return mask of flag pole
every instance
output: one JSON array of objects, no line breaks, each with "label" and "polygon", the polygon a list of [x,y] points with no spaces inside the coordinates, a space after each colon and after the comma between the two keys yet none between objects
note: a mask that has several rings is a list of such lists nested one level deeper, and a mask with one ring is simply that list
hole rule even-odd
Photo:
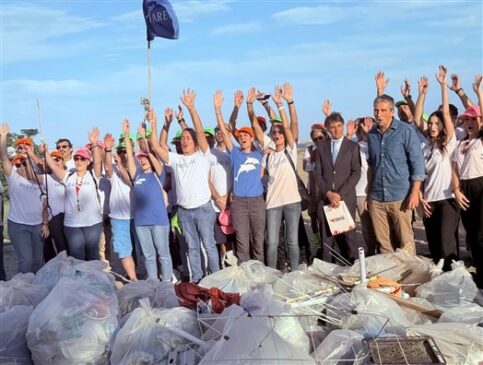
[{"label": "flag pole", "polygon": [[151,52],[150,41],[148,41],[147,43],[148,45],[147,49],[147,53],[148,73],[148,99],[150,104],[151,104],[152,94],[152,84],[151,65]]},{"label": "flag pole", "polygon": [[42,121],[40,107],[40,103],[38,97],[36,100],[37,114],[38,118],[39,130],[40,134],[41,142],[44,142],[44,137],[42,127]]}]

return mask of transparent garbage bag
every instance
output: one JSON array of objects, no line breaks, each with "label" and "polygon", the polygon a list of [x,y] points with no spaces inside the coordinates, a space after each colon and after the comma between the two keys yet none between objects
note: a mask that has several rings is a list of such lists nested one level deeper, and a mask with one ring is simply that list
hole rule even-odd
[{"label": "transparent garbage bag", "polygon": [[452,322],[454,323],[437,323],[428,325],[416,326],[412,326],[407,328],[406,332],[408,336],[428,336],[432,338],[443,355],[447,364],[470,365],[474,365],[483,361],[483,328],[473,325]]},{"label": "transparent garbage bag", "polygon": [[35,309],[30,318],[27,333],[27,342],[35,364],[93,364],[107,362],[107,345],[118,324],[118,302],[115,293],[114,279],[111,275],[101,271],[77,271],[73,277],[62,277],[49,294]]},{"label": "transparent garbage bag", "polygon": [[341,273],[342,273],[348,269],[347,267],[331,263],[315,258],[314,257],[313,263],[309,266],[308,270],[311,271],[315,272],[322,275],[330,275],[328,276],[337,275]]},{"label": "transparent garbage bag", "polygon": [[459,323],[479,325],[481,327],[483,324],[483,307],[477,304],[469,304],[471,305],[466,305],[452,308],[444,311],[439,319],[439,323],[448,322],[455,322]]},{"label": "transparent garbage bag", "polygon": [[179,302],[175,292],[173,283],[158,281],[160,280],[139,280],[125,285],[117,291],[121,317],[132,311],[140,305],[139,300],[143,298],[149,298],[150,302],[153,307],[171,308],[179,306]]},{"label": "transparent garbage bag", "polygon": [[170,351],[184,345],[192,344],[194,341],[198,341],[201,335],[195,312],[183,307],[167,309],[154,308],[149,304],[149,300],[146,298],[140,300],[140,306],[133,311],[123,326],[119,331],[114,342],[110,359],[111,364],[134,365],[140,364],[147,365],[168,364],[168,355]]},{"label": "transparent garbage bag", "polygon": [[33,273],[20,274],[15,275],[10,281],[0,281],[0,313],[10,309],[17,305],[24,305],[36,307],[47,295],[49,291],[48,288],[43,285],[33,283],[34,275]]},{"label": "transparent garbage bag", "polygon": [[362,364],[365,357],[362,341],[363,337],[360,333],[346,329],[342,329],[331,331],[311,355],[320,363],[335,364],[339,364],[337,363],[346,364],[351,360],[350,364]]},{"label": "transparent garbage bag", "polygon": [[461,261],[452,263],[452,270],[444,273],[436,277],[430,281],[420,286],[416,290],[416,296],[429,300],[437,308],[443,310],[458,306],[471,304],[475,299],[478,289],[472,278],[471,274],[466,271],[463,261]]},{"label": "transparent garbage bag", "polygon": [[20,305],[16,305],[5,311],[0,314],[0,363],[3,364],[9,363],[21,365],[28,365],[32,364],[30,352],[27,346],[26,339],[26,334],[29,318],[33,310],[33,306]]}]

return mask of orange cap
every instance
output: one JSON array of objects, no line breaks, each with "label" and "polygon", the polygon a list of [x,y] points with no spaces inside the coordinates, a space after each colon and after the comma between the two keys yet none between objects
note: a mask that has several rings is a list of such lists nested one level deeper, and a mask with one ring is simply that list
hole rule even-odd
[{"label": "orange cap", "polygon": [[32,146],[32,140],[26,137],[22,137],[24,138],[20,138],[16,141],[15,145],[17,146],[22,144],[26,144]]},{"label": "orange cap", "polygon": [[254,133],[252,128],[247,126],[245,126],[240,128],[235,131],[235,136],[238,137],[240,133],[246,133],[254,137]]},{"label": "orange cap", "polygon": [[59,151],[54,151],[50,153],[50,155],[53,159],[54,157],[61,158],[63,161],[64,159],[63,154]]}]

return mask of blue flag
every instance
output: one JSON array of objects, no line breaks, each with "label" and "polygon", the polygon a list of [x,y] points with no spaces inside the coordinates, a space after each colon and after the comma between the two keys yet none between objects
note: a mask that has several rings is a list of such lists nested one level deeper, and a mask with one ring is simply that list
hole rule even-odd
[{"label": "blue flag", "polygon": [[178,20],[171,5],[168,0],[143,0],[143,10],[147,28],[147,40],[151,41],[156,37],[160,37],[170,39],[177,39],[178,37],[179,29]]}]

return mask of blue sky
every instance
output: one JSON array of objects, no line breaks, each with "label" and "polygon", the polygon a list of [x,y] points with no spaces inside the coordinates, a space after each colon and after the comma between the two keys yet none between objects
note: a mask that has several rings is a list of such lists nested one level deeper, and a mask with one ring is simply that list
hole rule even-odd
[{"label": "blue sky", "polygon": [[[252,85],[267,93],[277,84],[287,81],[294,85],[294,98],[299,115],[301,140],[308,139],[309,125],[322,120],[321,105],[324,99],[331,99],[334,110],[342,113],[346,120],[372,114],[372,101],[375,94],[374,74],[382,69],[390,80],[388,93],[400,100],[399,88],[405,77],[411,81],[413,97],[417,98],[417,79],[424,74],[430,77],[430,89],[426,105],[426,111],[432,111],[440,101],[440,93],[434,75],[439,64],[445,64],[449,71],[460,74],[463,88],[475,99],[470,87],[475,74],[482,72],[482,1],[287,1],[171,0],[180,22],[180,38],[175,41],[156,38],[152,44],[153,76],[153,104],[159,116],[167,106],[175,108],[184,87],[197,91],[197,106],[205,126],[215,126],[212,95],[219,88],[225,93],[224,113],[227,120],[233,104],[233,92],[239,88],[246,92]],[[38,128],[36,98],[40,100],[44,138],[51,144],[59,137],[69,137],[77,146],[86,142],[88,129],[98,125],[102,134],[109,132],[118,135],[123,117],[137,124],[144,116],[138,99],[147,95],[147,61],[145,30],[141,1],[122,0],[32,1],[1,1],[1,76],[0,119],[16,131],[25,128]],[[247,123],[245,106],[239,117],[239,125]],[[462,108],[454,93],[450,93],[451,102]],[[172,136],[178,127],[173,125]]]}]

